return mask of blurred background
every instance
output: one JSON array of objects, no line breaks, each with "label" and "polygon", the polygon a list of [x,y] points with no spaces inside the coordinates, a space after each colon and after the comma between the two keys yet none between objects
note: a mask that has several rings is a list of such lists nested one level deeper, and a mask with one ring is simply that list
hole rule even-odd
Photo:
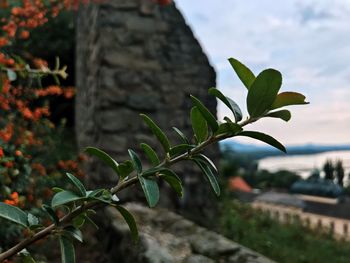
[{"label": "blurred background", "polygon": [[[58,82],[50,78],[28,82],[19,75],[12,83],[16,90],[27,86],[27,93],[2,91],[0,99],[11,97],[16,103],[7,108],[2,105],[0,113],[0,200],[20,207],[38,216],[45,216],[41,204],[49,204],[53,186],[70,187],[65,177],[65,172],[72,172],[90,188],[110,187],[118,180],[114,172],[100,161],[81,154],[85,146],[94,146],[104,150],[119,162],[130,159],[126,149],[133,148],[147,165],[145,155],[138,146],[140,142],[147,142],[159,153],[163,149],[138,116],[145,112],[166,132],[172,142],[180,142],[171,127],[176,126],[190,138],[194,137],[188,112],[192,106],[188,95],[193,94],[202,100],[220,120],[231,114],[225,106],[207,93],[208,88],[215,86],[240,105],[245,116],[247,90],[239,80],[228,61],[230,57],[236,58],[257,74],[267,68],[278,69],[283,75],[282,91],[297,91],[305,95],[309,105],[291,106],[292,118],[289,122],[266,118],[251,125],[250,129],[270,134],[286,146],[288,153],[284,154],[266,144],[242,137],[230,139],[212,146],[206,153],[219,167],[218,177],[222,190],[221,196],[216,198],[201,172],[190,163],[177,164],[174,169],[183,180],[184,198],[180,199],[165,184],[160,184],[161,196],[158,209],[148,209],[140,186],[124,192],[117,196],[134,215],[140,227],[141,241],[133,246],[125,222],[113,211],[107,209],[92,217],[100,226],[99,232],[88,224],[84,225],[85,244],[77,245],[77,262],[129,262],[137,263],[178,262],[192,263],[201,262],[281,262],[294,263],[349,262],[350,254],[350,99],[350,68],[348,64],[350,57],[350,3],[345,0],[323,1],[304,0],[272,1],[153,0],[107,0],[97,4],[82,5],[79,9],[63,8],[57,17],[50,16],[43,25],[31,29],[29,38],[12,40],[11,45],[1,47],[0,54],[18,55],[34,69],[54,66],[59,56],[61,66],[67,65],[69,77]],[[0,250],[4,250],[28,234],[0,219]],[[58,262],[58,251],[54,238],[30,251],[43,262]],[[8,18],[21,1],[0,1],[2,18]],[[33,118],[37,108],[46,113]],[[64,213],[63,209],[57,212],[61,217]]]}]

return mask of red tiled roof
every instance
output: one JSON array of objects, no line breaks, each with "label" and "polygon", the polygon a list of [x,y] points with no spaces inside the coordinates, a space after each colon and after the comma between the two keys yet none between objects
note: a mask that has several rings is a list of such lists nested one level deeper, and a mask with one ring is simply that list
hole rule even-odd
[{"label": "red tiled roof", "polygon": [[235,191],[248,192],[252,192],[252,188],[246,183],[244,179],[238,176],[237,177],[233,177],[229,178],[228,186],[230,190]]}]

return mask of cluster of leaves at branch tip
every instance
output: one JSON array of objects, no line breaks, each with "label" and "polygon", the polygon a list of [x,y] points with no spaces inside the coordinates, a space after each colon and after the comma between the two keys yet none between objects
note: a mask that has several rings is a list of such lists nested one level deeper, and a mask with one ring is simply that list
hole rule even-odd
[{"label": "cluster of leaves at branch tip", "polygon": [[[217,177],[218,171],[215,165],[203,152],[204,148],[213,143],[229,138],[240,136],[245,136],[262,141],[284,152],[286,151],[285,147],[271,136],[257,131],[250,131],[244,130],[245,126],[262,118],[270,117],[289,121],[292,115],[288,110],[280,108],[291,105],[306,104],[304,95],[294,92],[279,92],[282,84],[282,78],[281,73],[273,69],[267,69],[255,76],[250,69],[234,58],[230,58],[229,61],[237,75],[248,91],[246,101],[249,115],[245,119],[238,104],[215,88],[210,88],[208,93],[225,104],[232,113],[232,116],[226,116],[223,121],[219,121],[199,99],[191,95],[193,106],[190,112],[193,134],[192,138],[188,138],[182,131],[173,126],[173,131],[178,135],[180,144],[172,144],[165,133],[149,116],[141,114],[142,119],[157,139],[163,150],[162,154],[157,153],[151,146],[145,143],[140,143],[140,148],[148,161],[147,166],[142,164],[140,156],[132,149],[128,150],[130,159],[119,163],[104,151],[93,147],[87,147],[86,153],[101,160],[116,173],[116,185],[110,189],[102,189],[86,190],[84,184],[73,175],[67,172],[67,178],[71,184],[72,188],[68,189],[53,188],[55,193],[50,204],[43,205],[43,209],[54,225],[54,233],[58,236],[63,262],[75,262],[73,240],[82,241],[81,227],[87,222],[95,225],[91,217],[97,204],[103,204],[115,207],[126,221],[130,228],[132,236],[137,241],[138,232],[135,220],[131,214],[119,203],[119,199],[116,195],[119,191],[126,188],[135,183],[139,183],[144,193],[147,202],[150,207],[154,207],[160,199],[159,181],[163,180],[177,193],[179,197],[183,197],[184,191],[182,181],[178,175],[171,169],[172,165],[180,161],[192,161],[203,173],[214,193],[220,196],[220,189]],[[4,203],[0,203],[0,217],[4,218],[31,230],[34,234],[45,228],[37,217],[18,208]],[[65,211],[66,215],[59,219],[56,214],[57,210]]]}]

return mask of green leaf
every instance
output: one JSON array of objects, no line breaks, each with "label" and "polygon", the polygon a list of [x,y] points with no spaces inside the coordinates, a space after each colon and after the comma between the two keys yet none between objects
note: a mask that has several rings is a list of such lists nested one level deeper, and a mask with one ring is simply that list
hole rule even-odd
[{"label": "green leaf", "polygon": [[86,218],[85,214],[81,214],[77,216],[73,219],[73,226],[76,228],[81,228],[85,223]]},{"label": "green leaf", "polygon": [[86,196],[86,190],[84,186],[80,180],[78,179],[73,175],[69,173],[66,173],[66,175],[70,180],[75,187],[76,187],[80,194],[80,196]]},{"label": "green leaf", "polygon": [[24,226],[24,227],[28,227],[27,218],[27,214],[22,210],[15,206],[9,205],[5,203],[0,202],[0,217],[18,224]]},{"label": "green leaf", "polygon": [[63,189],[58,187],[54,187],[53,186],[52,191],[56,193],[63,191],[65,190]]},{"label": "green leaf", "polygon": [[233,122],[229,117],[225,116],[224,119],[226,122],[233,123]]},{"label": "green leaf", "polygon": [[51,206],[54,208],[58,206],[62,205],[75,201],[83,200],[85,198],[75,194],[74,192],[68,191],[61,191],[63,192],[56,193],[53,197],[51,202]]},{"label": "green leaf", "polygon": [[36,263],[36,262],[28,251],[27,249],[24,249],[22,250],[18,253],[21,258],[21,263]]},{"label": "green leaf", "polygon": [[170,156],[172,156],[172,157],[180,154],[185,153],[189,151],[195,147],[194,145],[182,144],[178,144],[180,145],[177,145],[171,148],[169,152]]},{"label": "green leaf", "polygon": [[119,171],[119,176],[123,179],[127,177],[130,173],[134,171],[133,163],[129,160],[127,160],[122,163],[120,163],[118,167]]},{"label": "green leaf", "polygon": [[242,82],[248,90],[250,88],[255,79],[255,77],[251,70],[239,61],[233,58],[229,58],[229,61],[231,65],[235,71],[237,75]]},{"label": "green leaf", "polygon": [[295,92],[283,92],[279,94],[278,94],[276,98],[271,107],[271,109],[281,108],[282,107],[292,105],[299,105],[308,104],[310,103],[305,101],[306,97],[302,94]]},{"label": "green leaf", "polygon": [[11,82],[16,80],[17,79],[17,75],[16,72],[10,69],[7,69],[7,76],[9,80],[10,82],[11,80]]},{"label": "green leaf", "polygon": [[36,262],[32,256],[28,253],[29,254],[23,254],[19,255],[21,256],[21,262],[24,263],[36,263]]},{"label": "green leaf", "polygon": [[102,197],[105,201],[106,200],[110,201],[112,199],[112,195],[110,191],[106,190],[105,189],[102,193]]},{"label": "green leaf", "polygon": [[142,171],[142,165],[139,157],[138,156],[133,150],[129,149],[128,152],[134,167],[138,174],[140,174]]},{"label": "green leaf", "polygon": [[159,173],[161,178],[165,180],[169,185],[179,196],[179,197],[183,197],[183,188],[181,179],[176,175],[176,173],[169,169],[162,169]]},{"label": "green leaf", "polygon": [[109,166],[118,174],[119,174],[118,165],[118,163],[109,155],[105,152],[101,150],[94,147],[87,147],[84,151],[91,155],[97,157],[103,161]]},{"label": "green leaf", "polygon": [[208,93],[216,97],[222,101],[232,112],[235,118],[235,121],[238,122],[242,120],[242,117],[243,115],[239,106],[232,100],[228,97],[224,96],[218,89],[214,88],[210,88]]},{"label": "green leaf", "polygon": [[93,220],[88,216],[86,216],[86,219],[97,231],[99,228]]},{"label": "green leaf", "polygon": [[167,137],[163,131],[153,122],[153,120],[146,115],[144,114],[140,114],[140,115],[151,130],[153,134],[157,137],[163,147],[165,152],[167,153],[169,151],[170,147],[170,143]]},{"label": "green leaf", "polygon": [[44,204],[42,207],[43,207],[44,211],[48,214],[50,218],[55,224],[56,225],[60,224],[59,223],[59,219],[54,210],[49,206]]},{"label": "green leaf", "polygon": [[192,128],[198,142],[199,143],[200,143],[206,140],[208,136],[208,129],[207,122],[204,118],[201,113],[196,106],[191,109],[191,111],[190,115],[192,126]]},{"label": "green leaf", "polygon": [[94,200],[97,200],[106,204],[110,205],[112,202],[112,198],[111,200],[112,196],[111,194],[109,199],[108,199],[104,197],[93,197]]},{"label": "green leaf", "polygon": [[240,136],[244,136],[259,140],[268,144],[286,153],[286,149],[285,148],[282,144],[272,137],[266,134],[254,131],[244,131],[238,134]]},{"label": "green leaf", "polygon": [[30,213],[28,213],[27,218],[29,226],[35,226],[39,225],[39,219],[37,217]]},{"label": "green leaf", "polygon": [[52,75],[53,78],[55,83],[56,83],[56,85],[60,86],[60,81],[58,77],[56,76],[58,75]]},{"label": "green leaf", "polygon": [[203,154],[199,154],[194,156],[193,155],[193,159],[194,159],[208,166],[213,170],[217,172],[218,172],[218,170],[216,166],[215,165],[212,160]]},{"label": "green leaf", "polygon": [[132,214],[127,210],[123,207],[118,205],[116,207],[117,209],[123,217],[128,225],[131,232],[132,238],[135,241],[139,240],[138,239],[138,231],[136,223],[134,218]]},{"label": "green leaf", "polygon": [[162,167],[155,167],[151,168],[143,172],[142,175],[143,177],[147,178],[151,176],[155,176],[157,173],[163,169],[165,168]]},{"label": "green leaf", "polygon": [[291,119],[291,114],[289,110],[278,110],[280,111],[271,112],[265,115],[265,117],[279,118],[287,122]]},{"label": "green leaf", "polygon": [[82,243],[83,241],[83,236],[81,231],[77,228],[73,226],[68,226],[63,229],[65,235],[68,235],[66,236],[71,237]]},{"label": "green leaf", "polygon": [[104,189],[96,189],[92,191],[87,191],[87,197],[95,197],[99,195],[104,191],[106,190]]},{"label": "green leaf", "polygon": [[61,255],[61,262],[64,263],[75,263],[75,250],[73,245],[69,238],[68,238],[64,236],[60,236],[59,239]]},{"label": "green leaf", "polygon": [[154,151],[152,147],[145,143],[141,143],[140,145],[143,150],[151,163],[152,163],[153,166],[156,166],[160,164],[160,161],[156,152]]},{"label": "green leaf", "polygon": [[208,124],[214,133],[218,128],[218,123],[215,117],[202,103],[199,99],[191,95],[192,103],[193,101],[194,106],[196,106],[201,113],[202,115],[208,123]]},{"label": "green leaf", "polygon": [[156,181],[152,179],[143,177],[144,176],[139,175],[138,178],[139,180],[144,193],[149,206],[152,207],[154,207],[157,203],[159,199],[159,190],[158,185]]},{"label": "green leaf", "polygon": [[216,195],[219,196],[220,194],[220,187],[217,180],[215,176],[208,165],[206,165],[202,162],[198,161],[199,160],[194,159],[194,161],[206,176],[211,186],[211,187]]},{"label": "green leaf", "polygon": [[278,92],[282,84],[282,76],[280,72],[273,69],[268,69],[261,72],[257,77],[251,86],[248,92],[247,99],[247,105],[248,111],[251,117],[256,118],[254,117],[259,117],[269,110],[276,98]]},{"label": "green leaf", "polygon": [[215,135],[226,134],[230,136],[231,136],[235,135],[243,130],[241,126],[235,123],[229,122],[225,123],[221,123],[219,126],[219,128],[215,133]]},{"label": "green leaf", "polygon": [[190,144],[190,143],[188,139],[185,135],[185,134],[181,132],[178,128],[174,127],[172,127],[174,131],[178,134],[184,144]]}]

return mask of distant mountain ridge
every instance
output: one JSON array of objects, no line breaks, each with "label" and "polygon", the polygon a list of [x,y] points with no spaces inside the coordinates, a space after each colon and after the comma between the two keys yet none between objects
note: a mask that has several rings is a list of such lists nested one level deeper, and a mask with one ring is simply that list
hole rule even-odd
[{"label": "distant mountain ridge", "polygon": [[[252,155],[259,159],[264,157],[271,156],[281,155],[284,154],[271,146],[267,145],[266,146],[262,145],[247,144],[241,143],[232,140],[230,141],[225,141],[220,144],[220,148],[223,150],[227,149],[233,151],[237,153],[247,154]],[[299,145],[294,145],[286,146],[288,156],[289,155],[294,155],[313,154],[332,151],[337,151],[350,150],[350,144],[338,145],[325,145],[313,144],[309,144]]]}]

